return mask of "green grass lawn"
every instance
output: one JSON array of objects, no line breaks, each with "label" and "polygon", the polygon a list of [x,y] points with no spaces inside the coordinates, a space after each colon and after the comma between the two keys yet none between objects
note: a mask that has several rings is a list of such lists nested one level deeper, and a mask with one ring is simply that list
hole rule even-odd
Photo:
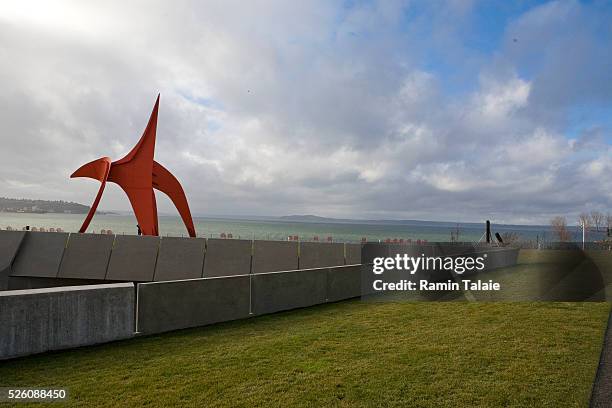
[{"label": "green grass lawn", "polygon": [[391,406],[440,407],[489,406],[587,407],[609,310],[608,303],[365,303],[357,300],[322,306],[99,346],[42,355],[0,363],[0,386],[31,386],[68,387],[72,406],[109,406],[144,405],[149,407],[186,406]]}]

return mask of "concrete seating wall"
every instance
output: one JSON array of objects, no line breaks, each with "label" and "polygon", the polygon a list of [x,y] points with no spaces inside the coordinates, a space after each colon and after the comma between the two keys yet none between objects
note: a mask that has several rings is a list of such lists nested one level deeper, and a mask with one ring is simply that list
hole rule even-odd
[{"label": "concrete seating wall", "polygon": [[129,338],[134,335],[134,322],[135,310],[134,287],[132,283],[25,290],[9,291],[0,292],[0,360],[10,358],[53,350],[89,345]]}]

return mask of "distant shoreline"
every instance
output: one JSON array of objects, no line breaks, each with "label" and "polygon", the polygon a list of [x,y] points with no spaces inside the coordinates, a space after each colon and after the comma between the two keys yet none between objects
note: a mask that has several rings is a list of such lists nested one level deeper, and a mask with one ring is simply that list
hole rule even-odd
[{"label": "distant shoreline", "polygon": [[[0,209],[0,213],[19,214],[30,214],[34,215],[55,214],[63,214],[80,215],[84,215],[88,212],[73,212],[67,211],[63,212],[53,211],[20,211]],[[120,215],[119,213],[103,211],[97,211],[96,214],[103,215]]]}]

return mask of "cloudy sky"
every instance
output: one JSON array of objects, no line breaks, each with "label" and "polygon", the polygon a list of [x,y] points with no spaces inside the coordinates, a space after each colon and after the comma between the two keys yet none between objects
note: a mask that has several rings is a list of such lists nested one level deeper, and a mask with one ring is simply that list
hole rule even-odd
[{"label": "cloudy sky", "polygon": [[[571,217],[584,210],[612,211],[612,6],[610,2],[536,1],[262,1],[55,1],[3,0],[0,6],[0,196],[69,200],[90,204],[99,184],[89,179],[69,179],[69,175],[83,163],[107,155],[119,160],[135,144],[147,123],[157,92],[161,93],[156,159],[181,179],[195,214],[280,215],[307,213],[335,217],[480,221],[486,217],[498,222],[537,223],[559,214]],[[117,185],[108,186],[100,208],[129,210],[129,203]],[[173,212],[170,200],[158,193],[160,212]]]}]

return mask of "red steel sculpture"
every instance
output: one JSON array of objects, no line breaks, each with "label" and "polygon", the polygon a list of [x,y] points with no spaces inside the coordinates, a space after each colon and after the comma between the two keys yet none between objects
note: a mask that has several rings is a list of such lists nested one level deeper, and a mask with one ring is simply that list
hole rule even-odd
[{"label": "red steel sculpture", "polygon": [[70,178],[81,177],[86,177],[98,180],[101,184],[94,202],[81,227],[79,232],[84,233],[88,227],[95,213],[103,193],[107,181],[113,182],[119,185],[127,194],[141,230],[144,235],[159,236],[158,219],[154,188],[168,195],[176,207],[186,227],[190,237],[196,237],[195,229],[189,207],[183,188],[177,179],[165,168],[153,159],[154,155],[159,102],[159,94],[148,123],[139,141],[133,149],[123,158],[114,162],[108,157],[103,157],[82,166],[72,174]]}]

